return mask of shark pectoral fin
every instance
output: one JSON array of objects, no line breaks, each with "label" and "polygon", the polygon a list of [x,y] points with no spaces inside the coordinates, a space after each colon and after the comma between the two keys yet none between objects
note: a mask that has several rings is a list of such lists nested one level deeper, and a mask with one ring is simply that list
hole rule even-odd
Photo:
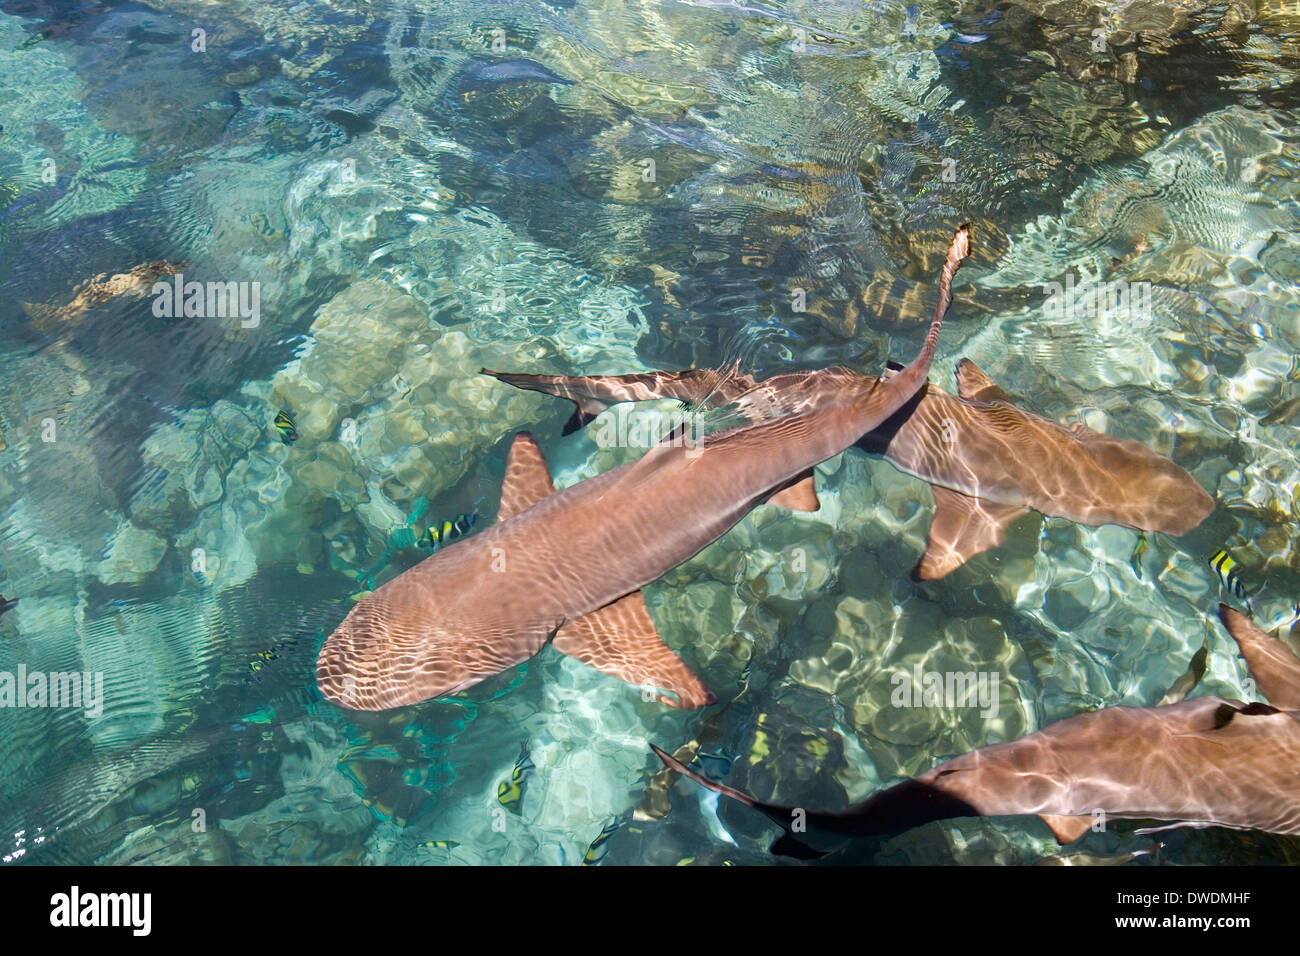
[{"label": "shark pectoral fin", "polygon": [[1021,506],[996,504],[935,485],[932,490],[936,504],[926,552],[912,573],[914,581],[940,579],[955,570],[972,557],[999,545],[1004,540],[1006,528],[1029,510]]},{"label": "shark pectoral fin", "polygon": [[523,511],[552,494],[555,490],[543,453],[530,432],[522,431],[516,435],[508,455],[506,472],[502,487],[501,500],[498,513],[498,522],[503,521]]},{"label": "shark pectoral fin", "polygon": [[670,706],[682,708],[696,708],[716,703],[716,698],[683,661],[666,646],[657,632],[639,590],[629,594],[560,628],[552,642],[556,649],[602,672],[616,677],[628,683],[670,692],[677,700],[656,692],[655,698]]},{"label": "shark pectoral fin", "polygon": [[1049,828],[1059,845],[1065,845],[1078,839],[1092,826],[1092,819],[1088,816],[1071,816],[1040,814],[1040,818]]},{"label": "shark pectoral fin", "polygon": [[1265,632],[1249,618],[1228,606],[1219,604],[1219,617],[1238,645],[1251,673],[1270,702],[1277,707],[1288,710],[1300,709],[1300,661],[1283,642]]},{"label": "shark pectoral fin", "polygon": [[810,468],[794,479],[783,488],[767,498],[764,503],[796,511],[813,512],[819,510],[820,504],[816,491],[814,468]]},{"label": "shark pectoral fin", "polygon": [[1009,400],[1006,394],[987,374],[968,358],[963,358],[957,363],[956,372],[959,396],[964,399],[982,401]]}]

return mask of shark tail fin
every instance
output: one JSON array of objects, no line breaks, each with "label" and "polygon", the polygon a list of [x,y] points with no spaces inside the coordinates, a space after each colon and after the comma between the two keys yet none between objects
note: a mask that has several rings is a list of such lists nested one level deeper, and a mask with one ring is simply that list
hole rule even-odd
[{"label": "shark tail fin", "polygon": [[691,769],[678,759],[652,744],[653,751],[669,769],[689,778],[707,789],[757,809],[783,829],[785,833],[773,843],[770,849],[773,854],[801,859],[814,859],[825,855],[824,851],[817,850],[802,841],[792,832],[791,823],[797,808],[763,803],[738,790],[712,780]]},{"label": "shark tail fin", "polygon": [[898,374],[903,375],[914,368],[923,367],[927,372],[936,350],[939,333],[943,319],[951,303],[951,283],[962,262],[969,254],[970,247],[969,236],[970,225],[966,223],[961,225],[956,232],[947,252],[940,279],[940,294],[934,315],[921,352],[915,360]]},{"label": "shark tail fin", "polygon": [[505,383],[523,389],[541,392],[574,401],[575,411],[562,430],[562,434],[567,435],[582,428],[609,407],[608,403],[584,392],[573,385],[582,380],[559,376],[497,372],[482,367],[481,373],[492,376]]},{"label": "shark tail fin", "polygon": [[33,320],[33,324],[39,329],[45,329],[54,322],[62,312],[62,307],[52,305],[44,303],[24,303],[23,307],[27,315]]},{"label": "shark tail fin", "polygon": [[869,430],[874,429],[913,399],[926,382],[935,352],[943,319],[952,301],[951,283],[963,260],[970,254],[969,224],[963,224],[956,232],[948,250],[940,278],[940,290],[935,312],[921,351],[913,361],[884,379],[880,386],[886,390],[883,418],[879,417],[881,402],[877,394],[879,390],[874,388],[865,395],[869,406],[874,412]]}]

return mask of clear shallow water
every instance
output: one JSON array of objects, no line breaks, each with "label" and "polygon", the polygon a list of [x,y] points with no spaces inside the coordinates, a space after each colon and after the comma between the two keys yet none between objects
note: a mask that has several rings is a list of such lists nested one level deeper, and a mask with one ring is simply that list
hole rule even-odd
[{"label": "clear shallow water", "polygon": [[[730,784],[780,802],[835,808],[945,758],[1100,705],[1154,703],[1186,668],[1221,594],[1206,557],[1229,546],[1266,622],[1287,620],[1299,595],[1297,424],[1256,421],[1299,391],[1297,19],[1266,3],[1253,16],[1197,4],[959,6],[885,4],[245,4],[161,2],[150,4],[0,4],[0,428],[0,589],[21,602],[0,619],[0,668],[103,673],[104,710],[0,709],[0,857],[21,862],[578,862],[605,826],[619,822],[602,863],[763,863],[773,831],[760,817],[678,785],[664,798],[645,790],[659,767],[646,742],[672,749],[695,738]],[[399,535],[424,497],[438,519],[476,510],[493,520],[508,436],[526,426],[539,436],[562,486],[636,454],[597,449],[589,433],[560,438],[569,407],[480,377],[479,367],[578,374],[742,361],[759,372],[844,362],[870,371],[917,350],[951,228],[969,219],[975,236],[931,379],[949,390],[954,360],[968,355],[1032,411],[1143,441],[1190,469],[1220,505],[1187,539],[1153,537],[1135,575],[1135,532],[1024,518],[1005,545],[939,582],[915,585],[904,576],[922,552],[932,504],[921,483],[854,451],[821,466],[823,510],[810,516],[763,509],[645,592],[659,629],[722,701],[704,713],[675,713],[550,650],[455,701],[362,716],[326,705],[313,688],[314,655],[372,569],[381,581],[420,560]],[[156,317],[148,299],[123,295],[54,319],[26,303],[66,305],[82,281],[156,260],[184,262],[187,279],[260,284],[260,319]],[[1030,863],[1056,848],[1037,820],[935,823],[854,853],[880,863]],[[999,709],[891,707],[892,676],[921,667],[998,675]],[[1294,840],[1211,830],[1166,833],[1162,862],[1292,862]],[[1149,322],[1108,309],[1052,313],[1042,283],[1115,278],[1152,284]],[[1203,691],[1243,697],[1245,670],[1216,623]],[[524,742],[535,766],[514,814],[496,801]],[[1148,847],[1123,822],[1081,844],[1095,853]],[[300,438],[285,446],[271,422],[290,408]]]}]

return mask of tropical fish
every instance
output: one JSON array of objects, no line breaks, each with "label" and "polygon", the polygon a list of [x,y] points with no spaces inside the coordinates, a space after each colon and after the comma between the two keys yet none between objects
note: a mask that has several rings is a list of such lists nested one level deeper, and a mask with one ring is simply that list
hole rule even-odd
[{"label": "tropical fish", "polygon": [[280,410],[274,420],[274,425],[283,444],[292,445],[299,437],[295,424],[286,410]]},{"label": "tropical fish", "polygon": [[1187,671],[1179,677],[1158,704],[1164,706],[1180,702],[1186,697],[1188,693],[1198,685],[1203,678],[1207,668],[1209,645],[1209,636],[1207,627],[1207,634],[1200,649],[1193,655]]},{"label": "tropical fish", "polygon": [[435,550],[445,546],[466,535],[477,521],[479,517],[477,511],[466,514],[459,514],[455,518],[443,521],[438,525],[430,524],[418,542],[420,547]]},{"label": "tropical fish", "polygon": [[1139,531],[1138,539],[1130,558],[1130,565],[1139,581],[1143,577],[1143,573],[1141,561],[1149,546],[1147,537],[1145,531]]},{"label": "tropical fish", "polygon": [[747,659],[738,680],[738,689],[743,692],[748,687],[751,676],[753,660],[753,651]]},{"label": "tropical fish", "polygon": [[527,781],[535,767],[530,757],[528,743],[525,739],[521,745],[521,751],[509,779],[499,784],[497,799],[502,806],[516,814],[521,814],[523,797],[527,787]]},{"label": "tropical fish", "polygon": [[950,297],[951,278],[969,250],[968,229],[959,229],[945,259],[938,304],[922,351],[908,367],[884,382],[833,368],[809,376],[821,401],[792,408],[786,414],[723,431],[690,448],[670,436],[639,459],[555,492],[541,449],[528,433],[518,433],[509,453],[497,525],[441,549],[357,603],[320,650],[317,684],[325,698],[352,709],[381,710],[457,693],[538,653],[547,643],[602,672],[658,692],[660,702],[688,709],[716,702],[716,698],[659,637],[639,589],[701,551],[761,503],[807,508],[816,500],[812,468],[857,441],[903,407],[925,382]]},{"label": "tropical fish", "polygon": [[[881,454],[900,470],[931,484],[935,505],[927,549],[912,575],[917,580],[941,578],[1004,540],[1007,527],[1031,509],[1087,525],[1120,524],[1142,531],[1184,536],[1212,512],[1215,502],[1187,471],[1135,441],[1106,436],[1077,423],[1069,428],[1021,409],[975,364],[964,357],[956,366],[958,397],[927,384],[896,414],[854,443],[868,453]],[[586,424],[612,403],[671,398],[702,407],[732,406],[742,415],[764,416],[820,406],[831,400],[826,391],[846,388],[846,379],[867,390],[882,381],[839,367],[836,380],[823,371],[779,374],[761,382],[735,371],[696,370],[579,377],[484,372],[510,384],[572,400],[577,409],[563,430],[567,433]],[[887,384],[898,371],[891,367],[884,380]]]},{"label": "tropical fish", "polygon": [[18,603],[18,599],[7,599],[0,595],[0,615],[2,615],[13,608]]},{"label": "tropical fish", "polygon": [[1062,845],[1080,837],[1099,818],[1164,820],[1190,826],[1216,826],[1297,835],[1300,828],[1300,657],[1237,611],[1220,604],[1220,619],[1237,643],[1254,678],[1272,704],[1250,703],[1210,696],[1159,707],[1112,707],[1062,720],[1013,742],[991,745],[946,762],[924,774],[888,788],[843,811],[794,813],[796,808],[765,804],[692,770],[657,747],[655,752],[666,765],[709,789],[758,809],[788,832],[773,850],[809,857],[823,854],[792,834],[792,821],[802,819],[810,836],[838,838],[891,834],[936,820],[962,816],[1039,815]]},{"label": "tropical fish", "polygon": [[1238,562],[1224,549],[1220,549],[1213,554],[1208,562],[1218,577],[1222,587],[1240,599],[1247,600],[1249,596],[1243,584]]},{"label": "tropical fish", "polygon": [[417,847],[426,848],[449,849],[454,849],[460,845],[457,841],[451,841],[436,840],[432,841],[425,841],[417,844]]},{"label": "tropical fish", "polygon": [[612,834],[624,826],[625,822],[621,820],[617,820],[604,827],[601,832],[590,845],[585,853],[581,866],[597,865],[603,860],[608,851],[607,841]]},{"label": "tropical fish", "polygon": [[162,277],[182,271],[190,263],[158,260],[139,265],[127,272],[113,275],[101,274],[85,281],[74,290],[73,299],[61,306],[39,303],[26,303],[25,308],[37,328],[46,328],[55,323],[73,321],[113,298],[121,296],[141,298],[149,294],[155,282]]}]

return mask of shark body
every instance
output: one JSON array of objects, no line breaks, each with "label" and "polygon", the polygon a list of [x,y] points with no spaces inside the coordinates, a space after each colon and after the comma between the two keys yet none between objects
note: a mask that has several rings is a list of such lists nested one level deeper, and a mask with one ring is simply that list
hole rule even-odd
[{"label": "shark body", "polygon": [[[1192,530],[1213,511],[1214,500],[1185,470],[1139,443],[1102,434],[1079,424],[1068,427],[1017,407],[993,381],[968,358],[957,363],[957,396],[928,384],[886,422],[854,443],[865,451],[884,455],[896,468],[931,484],[936,506],[926,551],[912,574],[917,580],[943,578],[975,555],[1001,544],[1008,526],[1031,509],[1087,525],[1114,524],[1180,536]],[[571,432],[614,403],[664,398],[708,406],[733,405],[740,413],[760,416],[774,410],[824,404],[827,371],[787,373],[757,383],[749,376],[706,370],[610,376],[569,377],[488,372],[506,383],[574,400],[577,410],[564,431]],[[878,380],[840,367],[834,387],[856,378],[858,388],[869,388]]]},{"label": "shark body", "polygon": [[640,459],[555,492],[540,449],[527,433],[519,434],[510,452],[497,525],[442,550],[376,590],[357,605],[324,644],[318,658],[317,683],[326,698],[352,709],[380,710],[453,694],[534,656],[547,643],[605,673],[662,691],[657,698],[676,707],[699,707],[716,699],[656,634],[639,589],[696,554],[764,501],[806,507],[812,467],[845,449],[898,411],[925,382],[950,294],[951,279],[969,249],[967,228],[961,227],[950,246],[941,281],[940,300],[922,351],[912,363],[885,382],[826,368],[811,380],[826,401],[710,436],[697,448],[666,439]]},{"label": "shark body", "polygon": [[[962,816],[1040,815],[1062,844],[1078,839],[1096,818],[1149,819],[1300,835],[1300,658],[1237,611],[1220,605],[1220,618],[1237,642],[1254,677],[1273,704],[1247,703],[1210,696],[1158,707],[1112,707],[1063,720],[1013,742],[993,745],[965,754],[839,812],[806,812],[807,827],[838,838],[884,835],[940,819]],[[664,763],[706,787],[757,808],[788,830],[795,808],[760,803],[742,793],[707,779],[655,747]]]}]

